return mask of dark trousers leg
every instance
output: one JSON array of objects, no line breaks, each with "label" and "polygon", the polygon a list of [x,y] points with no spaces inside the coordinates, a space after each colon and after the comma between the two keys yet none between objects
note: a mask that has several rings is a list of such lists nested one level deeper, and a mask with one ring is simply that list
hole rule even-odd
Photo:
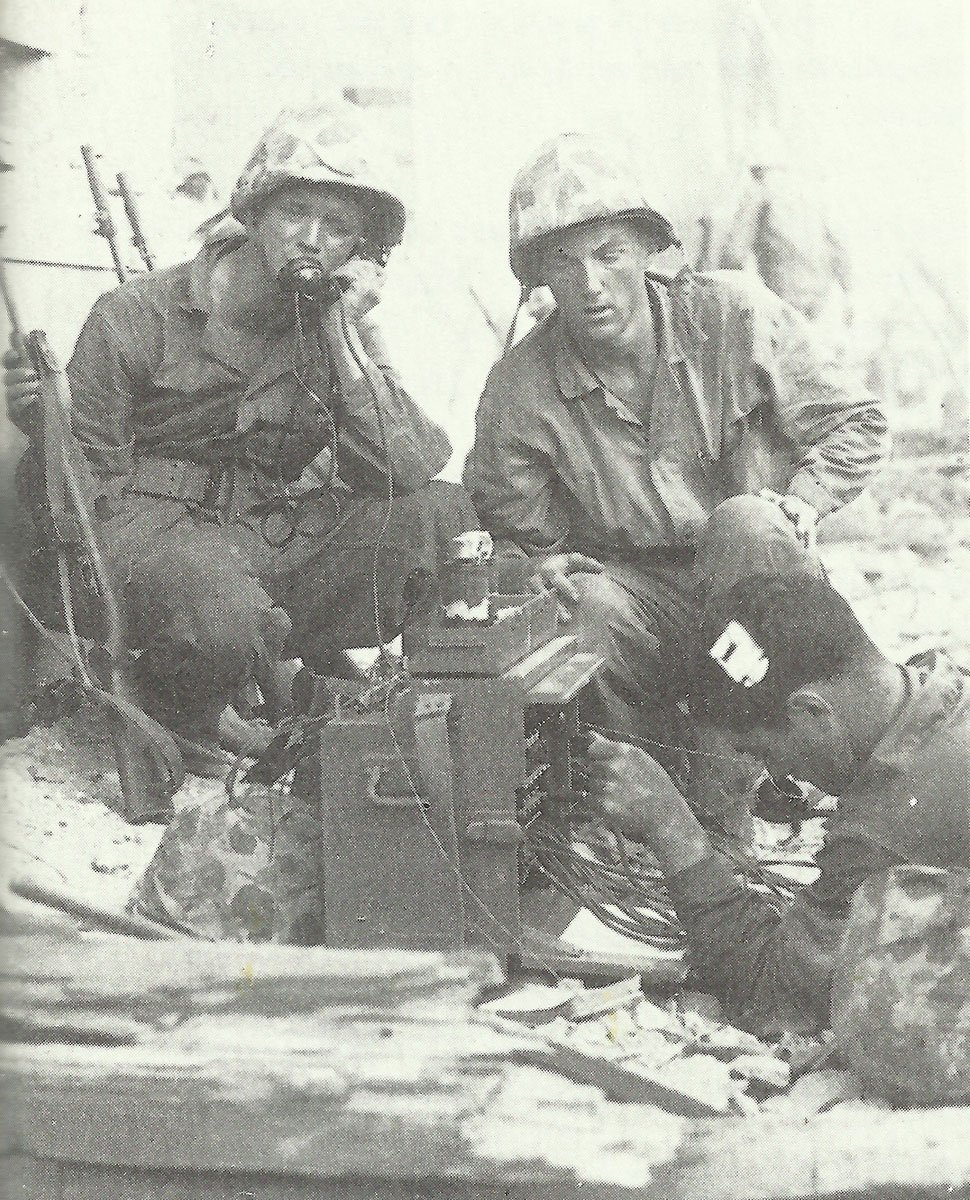
[{"label": "dark trousers leg", "polygon": [[279,656],[289,632],[289,621],[260,584],[247,557],[233,541],[231,528],[200,519],[181,503],[131,497],[128,508],[106,527],[105,543],[124,612],[127,644],[138,653],[134,671],[145,708],[168,728],[193,740],[216,740],[221,711],[253,675],[260,662]]},{"label": "dark trousers leg", "polygon": [[581,648],[603,655],[606,663],[585,691],[583,718],[616,739],[639,742],[678,778],[683,778],[689,744],[686,719],[678,704],[682,697],[682,673],[677,670],[677,648],[684,642],[697,617],[690,554],[675,556],[645,555],[636,563],[609,563],[602,574],[580,574],[572,577],[581,595],[567,631],[577,634]]},{"label": "dark trousers leg", "polygon": [[478,525],[469,495],[457,484],[434,481],[425,487],[395,498],[388,511],[387,499],[352,500],[338,516],[327,499],[304,514],[293,537],[261,577],[274,602],[287,611],[294,626],[289,648],[312,668],[320,669],[336,649],[377,645],[380,637],[389,642],[411,621],[437,603],[437,573],[450,538]]}]

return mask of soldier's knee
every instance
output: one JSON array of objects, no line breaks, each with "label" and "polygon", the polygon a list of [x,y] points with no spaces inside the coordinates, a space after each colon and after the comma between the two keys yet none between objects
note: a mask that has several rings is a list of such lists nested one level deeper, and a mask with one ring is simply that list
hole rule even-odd
[{"label": "soldier's knee", "polygon": [[226,547],[202,547],[187,540],[185,544],[159,543],[155,553],[132,566],[125,592],[125,604],[131,635],[142,648],[170,649],[173,660],[194,661],[201,673],[234,674],[271,650],[281,650],[291,630],[288,616],[276,607],[242,560]]},{"label": "soldier's knee", "polygon": [[735,541],[739,538],[750,538],[770,529],[777,529],[788,521],[777,505],[758,495],[742,495],[730,498],[719,505],[710,515],[702,532],[702,538],[707,541],[725,540]]},{"label": "soldier's knee", "polygon": [[730,588],[739,582],[758,574],[806,571],[821,572],[821,565],[817,557],[807,552],[798,541],[795,527],[777,504],[754,494],[730,498],[715,509],[698,536],[695,569],[695,582],[702,596]]}]

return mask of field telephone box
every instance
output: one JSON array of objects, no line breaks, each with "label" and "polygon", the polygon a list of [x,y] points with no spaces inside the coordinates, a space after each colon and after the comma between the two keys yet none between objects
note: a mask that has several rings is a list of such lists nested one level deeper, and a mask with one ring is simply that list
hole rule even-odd
[{"label": "field telephone box", "polygon": [[[492,596],[494,618],[489,624],[443,622],[416,631],[408,653],[410,681],[376,712],[338,714],[321,729],[319,750],[301,770],[299,789],[319,798],[322,827],[321,899],[326,945],[453,951],[468,946],[487,948],[504,958],[528,959],[543,937],[531,920],[529,895],[540,892],[530,848],[530,829],[543,818],[565,829],[582,810],[586,740],[581,733],[577,699],[602,662],[598,656],[577,650],[575,638],[557,634],[555,596]],[[567,903],[563,923],[577,910]],[[547,962],[549,945],[539,951]]]}]

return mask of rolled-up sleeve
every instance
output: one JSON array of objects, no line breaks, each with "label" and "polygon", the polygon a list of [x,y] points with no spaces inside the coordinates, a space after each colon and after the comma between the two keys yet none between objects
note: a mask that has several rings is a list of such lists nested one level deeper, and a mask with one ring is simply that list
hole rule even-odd
[{"label": "rolled-up sleeve", "polygon": [[342,404],[338,459],[341,476],[352,486],[372,489],[386,485],[389,471],[395,487],[402,492],[409,492],[425,485],[442,471],[450,459],[452,450],[448,437],[408,394],[387,361],[388,356],[382,339],[372,323],[361,321],[358,331],[367,358],[363,365],[367,377],[345,391]]},{"label": "rolled-up sleeve", "polygon": [[885,415],[875,400],[812,334],[807,322],[795,309],[766,291],[752,311],[752,362],[757,381],[770,397],[780,428],[799,454],[788,491],[813,505],[822,517],[837,509],[858,495],[883,464],[891,446]]},{"label": "rolled-up sleeve", "polygon": [[550,459],[538,445],[528,442],[523,435],[525,424],[517,413],[513,398],[500,374],[502,363],[490,375],[477,411],[475,442],[465,467],[464,481],[484,525],[493,535],[500,550],[508,554],[516,551],[530,558],[554,552],[566,545],[570,527],[568,519],[557,499],[555,486],[556,476]]}]

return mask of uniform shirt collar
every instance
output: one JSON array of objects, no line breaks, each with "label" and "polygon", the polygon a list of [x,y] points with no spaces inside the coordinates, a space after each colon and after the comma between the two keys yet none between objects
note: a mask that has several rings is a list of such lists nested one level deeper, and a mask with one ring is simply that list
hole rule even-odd
[{"label": "uniform shirt collar", "polygon": [[[572,342],[559,313],[554,313],[549,319],[553,369],[557,385],[564,399],[573,400],[590,395],[603,387],[600,382],[585,363]],[[671,304],[667,289],[648,281],[646,285],[657,332],[658,351],[670,365],[684,360],[685,354],[673,321]]]},{"label": "uniform shirt collar", "polygon": [[234,234],[205,244],[189,265],[185,296],[180,306],[187,311],[199,313],[207,317],[211,314],[211,280],[213,269],[221,257],[241,244],[245,239],[244,235]]}]

